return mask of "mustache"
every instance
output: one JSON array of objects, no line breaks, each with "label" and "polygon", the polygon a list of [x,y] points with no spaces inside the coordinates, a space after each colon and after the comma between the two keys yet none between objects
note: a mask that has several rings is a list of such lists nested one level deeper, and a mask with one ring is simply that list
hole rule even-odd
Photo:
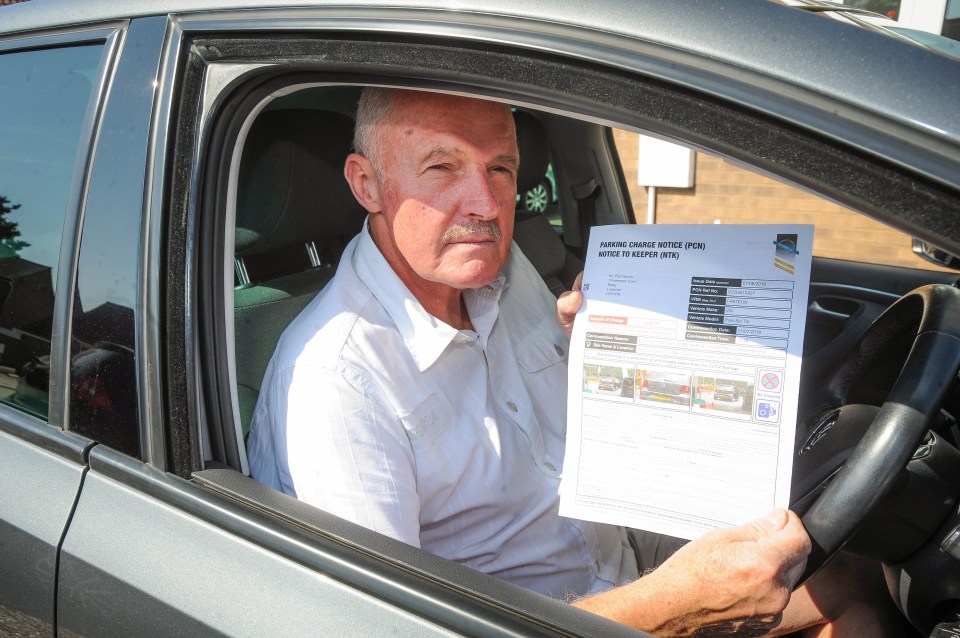
[{"label": "mustache", "polygon": [[502,238],[502,232],[498,224],[492,221],[478,221],[472,223],[460,224],[447,228],[441,238],[441,243],[445,243],[458,240],[463,237],[473,235],[484,234],[489,235],[496,240]]}]

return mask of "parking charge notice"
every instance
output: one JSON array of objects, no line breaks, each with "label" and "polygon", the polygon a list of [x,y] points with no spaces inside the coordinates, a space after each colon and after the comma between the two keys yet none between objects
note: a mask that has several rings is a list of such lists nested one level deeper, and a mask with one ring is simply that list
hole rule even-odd
[{"label": "parking charge notice", "polygon": [[583,283],[584,301],[575,322],[570,353],[567,442],[561,493],[560,515],[633,527],[690,539],[716,527],[734,526],[788,504],[796,422],[802,347],[809,287],[813,225],[625,225],[592,228]]}]

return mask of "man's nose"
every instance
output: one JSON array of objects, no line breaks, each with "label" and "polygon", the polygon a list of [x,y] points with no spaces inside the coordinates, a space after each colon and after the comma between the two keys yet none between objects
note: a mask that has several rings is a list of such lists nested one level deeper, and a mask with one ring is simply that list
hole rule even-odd
[{"label": "man's nose", "polygon": [[493,177],[482,167],[470,171],[467,177],[467,183],[465,187],[465,195],[462,204],[465,214],[483,219],[491,219],[496,217],[500,211],[499,203],[494,190]]}]

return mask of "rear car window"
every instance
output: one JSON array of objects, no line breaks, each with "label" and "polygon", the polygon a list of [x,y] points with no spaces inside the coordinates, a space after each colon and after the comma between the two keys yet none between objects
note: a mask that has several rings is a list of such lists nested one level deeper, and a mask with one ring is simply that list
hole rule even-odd
[{"label": "rear car window", "polygon": [[0,189],[0,401],[46,420],[48,414],[50,358],[54,300],[62,235],[82,129],[103,48],[98,44],[0,53]]}]

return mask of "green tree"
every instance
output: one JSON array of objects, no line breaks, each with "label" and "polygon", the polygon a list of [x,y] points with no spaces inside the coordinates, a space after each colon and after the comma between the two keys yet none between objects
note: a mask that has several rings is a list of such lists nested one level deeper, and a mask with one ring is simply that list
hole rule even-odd
[{"label": "green tree", "polygon": [[7,215],[19,209],[22,205],[11,203],[7,197],[0,195],[0,257],[12,256],[17,254],[21,249],[30,245],[30,244],[17,238],[21,236],[17,222],[7,219]]}]

